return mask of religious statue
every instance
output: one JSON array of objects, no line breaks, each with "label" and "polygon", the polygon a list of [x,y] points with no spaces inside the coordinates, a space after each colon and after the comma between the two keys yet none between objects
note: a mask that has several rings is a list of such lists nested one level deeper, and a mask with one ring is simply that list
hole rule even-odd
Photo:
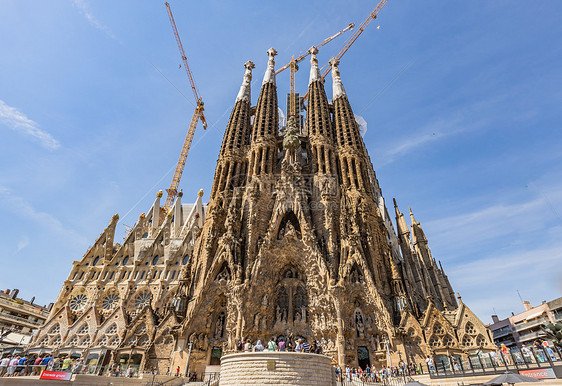
[{"label": "religious statue", "polygon": [[286,151],[283,163],[287,162],[291,164],[295,164],[297,159],[297,150],[300,145],[300,141],[298,137],[298,133],[299,131],[294,116],[289,117],[283,141],[283,147]]}]

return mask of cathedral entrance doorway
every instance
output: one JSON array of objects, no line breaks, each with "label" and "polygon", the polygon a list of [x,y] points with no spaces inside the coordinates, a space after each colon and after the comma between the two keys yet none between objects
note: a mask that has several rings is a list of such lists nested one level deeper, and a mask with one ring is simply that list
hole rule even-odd
[{"label": "cathedral entrance doorway", "polygon": [[361,369],[365,370],[367,366],[371,367],[370,364],[370,357],[368,348],[365,346],[358,346],[357,351],[358,364]]},{"label": "cathedral entrance doorway", "polygon": [[220,365],[220,360],[222,356],[222,348],[220,347],[213,347],[211,352],[210,365]]}]

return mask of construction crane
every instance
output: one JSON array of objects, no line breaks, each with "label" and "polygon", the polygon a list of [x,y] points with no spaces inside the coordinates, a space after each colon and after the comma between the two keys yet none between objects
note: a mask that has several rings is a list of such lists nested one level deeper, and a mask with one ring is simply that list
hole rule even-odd
[{"label": "construction crane", "polygon": [[171,208],[178,192],[177,191],[185,165],[186,161],[193,139],[198,122],[200,119],[205,130],[207,127],[207,123],[204,114],[204,104],[201,97],[200,97],[191,72],[187,60],[172,13],[169,3],[165,1],[165,4],[170,21],[180,53],[184,67],[188,76],[195,99],[196,105],[182,149],[170,186],[167,190],[166,188],[167,196],[164,208],[167,209]]},{"label": "construction crane", "polygon": [[[276,76],[288,68],[290,68],[290,88],[289,101],[290,99],[289,107],[288,116],[292,116],[296,115],[296,105],[295,82],[295,74],[298,69],[298,63],[308,56],[310,53],[308,50],[295,59],[294,55],[290,62],[280,68],[276,72]],[[345,32],[354,28],[354,23],[351,23],[345,28],[341,30],[335,34],[325,39],[319,44],[314,46],[318,49],[322,47],[336,38]]]},{"label": "construction crane", "polygon": [[[386,4],[390,0],[381,0],[375,8],[369,15],[366,19],[349,39],[339,53],[334,57],[339,61],[359,37],[370,23],[370,22],[376,18],[378,14],[381,10]],[[325,79],[325,78],[331,70],[331,66],[329,66],[322,75],[322,78]],[[308,97],[308,91],[303,98],[304,102]]]}]

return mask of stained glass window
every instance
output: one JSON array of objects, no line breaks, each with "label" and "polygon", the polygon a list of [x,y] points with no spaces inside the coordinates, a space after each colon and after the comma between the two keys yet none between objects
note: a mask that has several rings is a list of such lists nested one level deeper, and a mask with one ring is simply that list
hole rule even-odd
[{"label": "stained glass window", "polygon": [[144,292],[137,296],[137,298],[135,300],[135,305],[138,309],[142,309],[150,304],[151,295],[147,292]]},{"label": "stained glass window", "polygon": [[119,295],[115,293],[111,293],[106,296],[102,301],[102,309],[107,311],[112,309],[116,307],[119,301]]},{"label": "stained glass window", "polygon": [[70,302],[70,306],[71,310],[75,311],[79,311],[81,310],[85,307],[87,300],[87,296],[84,294],[79,294],[71,298]]}]

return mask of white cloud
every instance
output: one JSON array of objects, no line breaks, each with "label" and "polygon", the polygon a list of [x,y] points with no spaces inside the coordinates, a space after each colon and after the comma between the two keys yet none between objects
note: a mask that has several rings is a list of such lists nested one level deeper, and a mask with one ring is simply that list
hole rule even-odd
[{"label": "white cloud", "polygon": [[14,254],[16,254],[29,245],[30,241],[28,237],[26,236],[25,236],[18,242],[17,247],[17,248]]},{"label": "white cloud", "polygon": [[45,131],[40,129],[38,123],[30,119],[24,114],[15,108],[7,105],[4,101],[0,100],[0,123],[1,123],[13,130],[35,138],[37,140],[45,147],[51,150],[55,150],[59,148],[60,144],[52,135]]},{"label": "white cloud", "polygon": [[73,0],[73,5],[78,9],[91,25],[97,29],[102,32],[108,37],[117,40],[117,39],[110,29],[106,25],[101,22],[95,17],[93,15],[90,11],[88,6],[84,0]]}]

